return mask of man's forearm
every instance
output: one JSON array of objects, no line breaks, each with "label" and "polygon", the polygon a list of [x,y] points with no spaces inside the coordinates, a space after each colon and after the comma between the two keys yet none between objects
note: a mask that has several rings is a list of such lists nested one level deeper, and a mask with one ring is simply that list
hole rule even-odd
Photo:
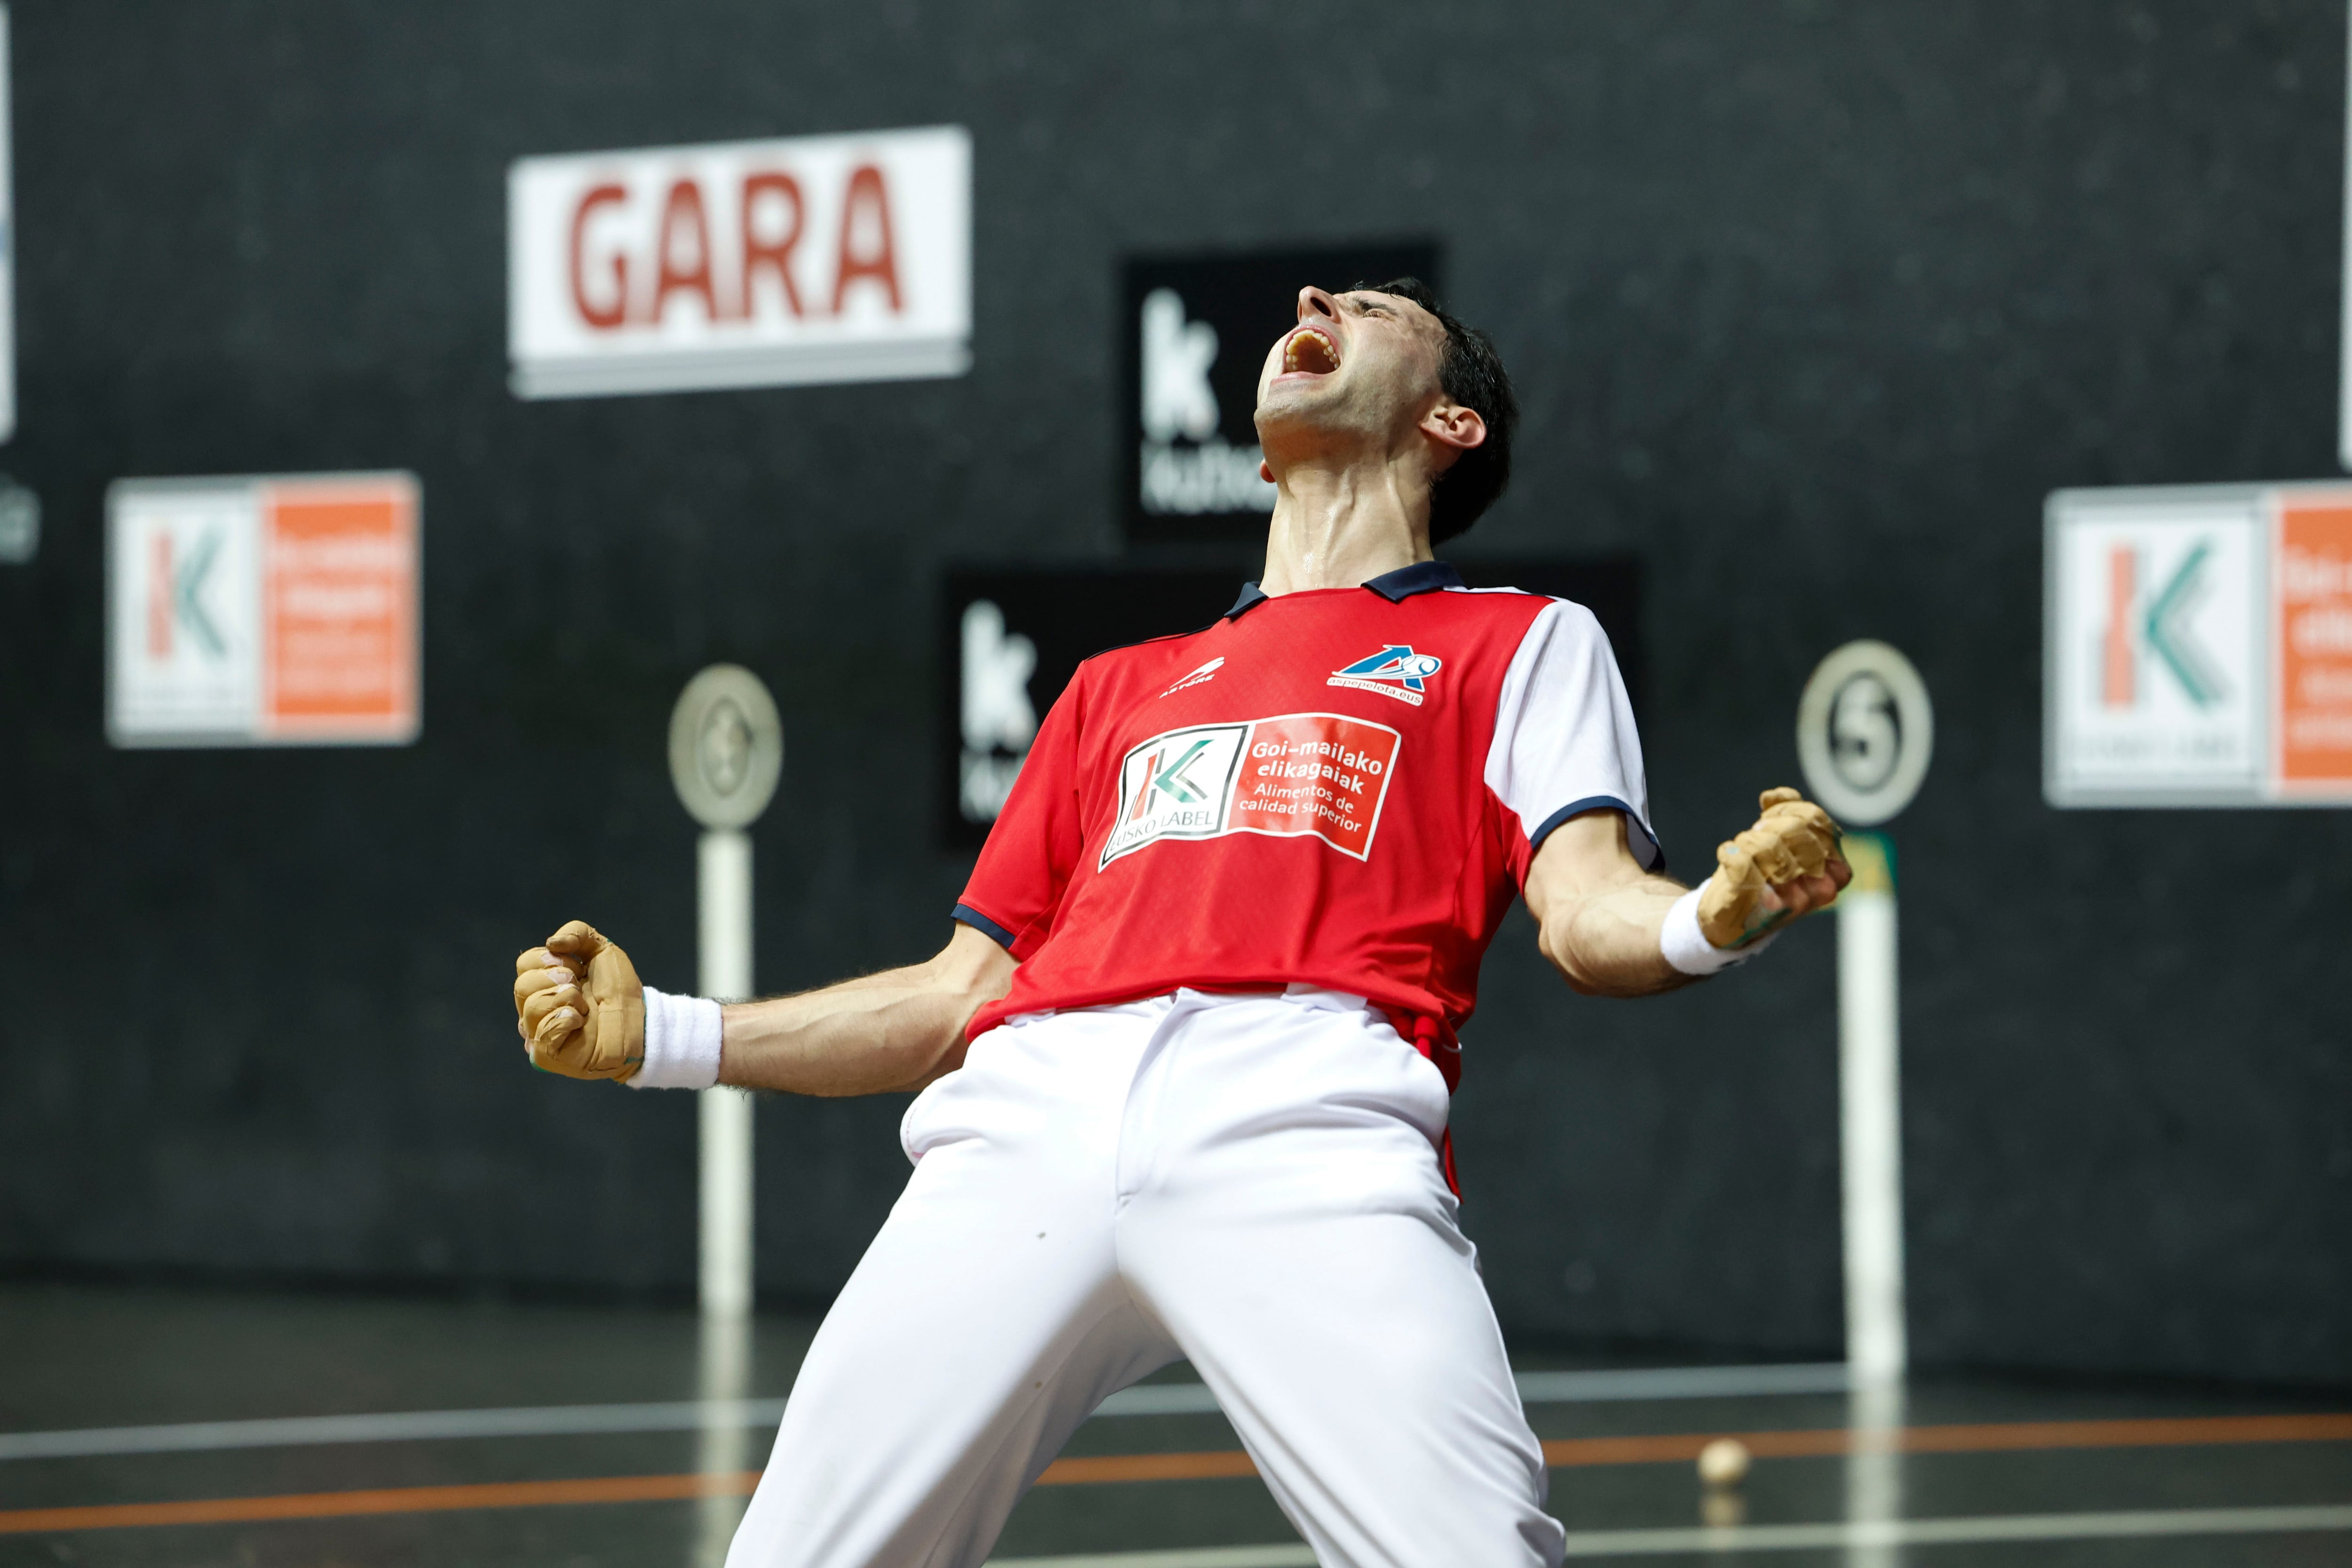
[{"label": "man's forearm", "polygon": [[1659,935],[1666,915],[1687,889],[1669,879],[1653,875],[1572,901],[1544,923],[1540,935],[1541,949],[1578,993],[1627,998],[1656,994],[1691,984],[1696,976],[1678,972],[1664,957]]},{"label": "man's forearm", "polygon": [[1784,921],[1832,904],[1852,873],[1836,851],[1835,825],[1790,789],[1764,792],[1757,826],[1717,849],[1717,867],[1697,890],[1643,870],[1631,856],[1622,816],[1611,810],[1582,814],[1559,826],[1538,850],[1524,886],[1528,904],[1538,919],[1540,948],[1576,991],[1590,994],[1628,997],[1665,992],[1746,961],[1763,950]]},{"label": "man's forearm", "polygon": [[723,1085],[819,1096],[843,1096],[917,1089],[961,1065],[966,1028],[979,1008],[1008,989],[1012,966],[1001,949],[976,932],[959,927],[956,942],[927,963],[888,971],[803,994],[729,1005],[723,1011],[719,1080]]}]

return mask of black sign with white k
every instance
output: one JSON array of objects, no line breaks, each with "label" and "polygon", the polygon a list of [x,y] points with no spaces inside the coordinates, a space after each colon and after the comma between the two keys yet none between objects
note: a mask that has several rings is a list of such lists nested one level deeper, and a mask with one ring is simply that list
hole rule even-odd
[{"label": "black sign with white k", "polygon": [[1141,543],[1260,536],[1272,508],[1275,489],[1259,477],[1260,454],[1254,421],[1256,382],[1265,353],[1296,321],[1297,291],[1308,284],[1337,291],[1410,275],[1438,288],[1438,247],[1423,241],[1187,258],[1132,258],[1124,265],[1120,364],[1124,400],[1121,511],[1130,538]]}]

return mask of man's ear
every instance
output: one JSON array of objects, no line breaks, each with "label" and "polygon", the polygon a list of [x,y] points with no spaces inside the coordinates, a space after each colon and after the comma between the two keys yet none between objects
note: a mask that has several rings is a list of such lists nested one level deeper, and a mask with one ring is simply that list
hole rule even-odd
[{"label": "man's ear", "polygon": [[1481,446],[1486,438],[1487,431],[1484,419],[1475,409],[1445,400],[1439,400],[1421,419],[1419,428],[1433,440],[1452,450],[1448,458],[1449,464],[1463,453]]}]

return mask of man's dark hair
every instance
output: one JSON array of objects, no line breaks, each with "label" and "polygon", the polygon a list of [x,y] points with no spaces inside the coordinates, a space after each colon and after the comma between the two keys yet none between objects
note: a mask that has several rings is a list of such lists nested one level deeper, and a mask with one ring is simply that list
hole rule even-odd
[{"label": "man's dark hair", "polygon": [[1408,300],[1432,314],[1444,328],[1446,341],[1440,365],[1440,384],[1446,397],[1478,413],[1486,426],[1486,440],[1479,446],[1464,452],[1432,487],[1429,537],[1433,545],[1463,534],[1507,489],[1510,476],[1511,443],[1518,411],[1509,378],[1489,337],[1445,311],[1430,287],[1416,278],[1405,277],[1377,284],[1358,283],[1350,292],[1373,291]]}]

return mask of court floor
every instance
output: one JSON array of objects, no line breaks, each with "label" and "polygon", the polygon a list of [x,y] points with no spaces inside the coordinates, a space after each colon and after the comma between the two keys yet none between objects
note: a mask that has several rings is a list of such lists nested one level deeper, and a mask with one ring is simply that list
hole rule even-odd
[{"label": "court floor", "polygon": [[[240,1568],[718,1563],[814,1324],[764,1317],[735,1331],[705,1330],[691,1313],[204,1291],[0,1286],[0,1568],[58,1563]],[[1552,1510],[1570,1528],[1571,1561],[1885,1565],[2308,1564],[2352,1563],[2352,1397],[1926,1377],[1900,1394],[1848,1391],[1836,1365],[1663,1366],[1528,1354],[1521,1386],[1552,1465]],[[1085,1568],[1304,1568],[1312,1563],[1203,1392],[1180,1366],[1122,1395],[1087,1426],[1015,1514],[995,1561]],[[1738,1492],[1706,1494],[1693,1456],[1719,1435],[1740,1435],[1758,1458]]]}]

